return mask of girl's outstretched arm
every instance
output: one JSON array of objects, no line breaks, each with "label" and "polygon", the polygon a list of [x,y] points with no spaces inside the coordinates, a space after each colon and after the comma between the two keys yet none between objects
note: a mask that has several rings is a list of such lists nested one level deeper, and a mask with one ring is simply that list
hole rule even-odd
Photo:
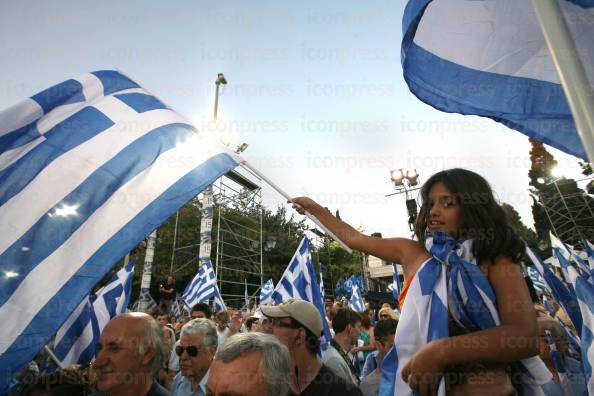
[{"label": "girl's outstretched arm", "polygon": [[488,267],[488,279],[496,295],[501,325],[484,330],[438,340],[429,343],[415,354],[404,368],[402,374],[404,381],[409,380],[412,389],[421,389],[434,388],[436,383],[432,383],[447,366],[477,361],[509,363],[533,356],[538,355],[538,331],[535,311],[519,265],[504,257],[500,257]]},{"label": "girl's outstretched arm", "polygon": [[314,201],[306,197],[298,197],[291,200],[295,209],[302,215],[306,211],[313,215],[349,247],[356,250],[373,255],[389,262],[395,262],[403,266],[404,272],[406,278],[412,276],[423,262],[430,257],[427,251],[416,242],[405,238],[380,238],[368,236],[358,231],[346,223],[332,215],[328,210],[322,207]]}]

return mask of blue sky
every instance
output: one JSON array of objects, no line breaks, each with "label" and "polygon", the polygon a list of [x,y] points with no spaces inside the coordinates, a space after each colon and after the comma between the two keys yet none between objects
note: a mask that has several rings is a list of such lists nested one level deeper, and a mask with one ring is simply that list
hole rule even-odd
[{"label": "blue sky", "polygon": [[[195,123],[200,130],[219,132],[235,145],[248,142],[245,158],[292,195],[310,195],[333,210],[339,208],[344,219],[369,231],[392,236],[408,236],[404,196],[384,197],[393,191],[388,172],[395,168],[417,168],[422,181],[441,169],[458,166],[480,172],[492,185],[501,200],[514,205],[527,225],[532,225],[528,190],[529,145],[525,136],[486,119],[442,113],[420,102],[410,93],[403,80],[400,64],[401,3],[397,1],[219,1],[93,1],[5,1],[0,4],[0,108],[4,108],[49,86],[85,72],[104,69],[120,69]],[[229,82],[221,91],[218,125],[211,123],[214,94],[214,81],[218,72],[224,72]],[[579,177],[578,159],[551,149],[566,176]],[[283,202],[282,198],[265,188],[265,202],[271,206]]]}]

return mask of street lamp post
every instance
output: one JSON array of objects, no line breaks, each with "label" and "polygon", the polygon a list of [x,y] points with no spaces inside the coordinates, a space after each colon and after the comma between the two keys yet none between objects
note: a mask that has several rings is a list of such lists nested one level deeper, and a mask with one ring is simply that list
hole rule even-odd
[{"label": "street lamp post", "polygon": [[396,192],[385,196],[389,196],[404,193],[406,198],[406,204],[408,216],[408,222],[410,230],[413,231],[416,218],[418,213],[416,200],[411,197],[411,192],[419,189],[418,185],[419,181],[418,182],[419,175],[416,171],[416,169],[406,170],[401,168],[390,171],[390,178],[394,185]]},{"label": "street lamp post", "polygon": [[217,78],[215,82],[216,86],[215,98],[214,109],[214,113],[213,118],[215,122],[217,121],[218,107],[218,101],[220,85],[222,84],[225,85],[227,84],[227,81],[223,73],[218,73]]}]

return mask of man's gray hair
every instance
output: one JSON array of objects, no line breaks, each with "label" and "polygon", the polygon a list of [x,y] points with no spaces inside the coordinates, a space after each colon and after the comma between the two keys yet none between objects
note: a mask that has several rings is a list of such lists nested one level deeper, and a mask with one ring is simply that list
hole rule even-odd
[{"label": "man's gray hair", "polygon": [[262,358],[260,364],[260,370],[267,384],[267,395],[272,396],[287,395],[289,390],[290,376],[290,357],[288,349],[278,341],[276,337],[268,334],[257,332],[235,334],[228,338],[224,344],[220,346],[215,355],[214,360],[227,363],[244,354],[256,351],[262,352]]},{"label": "man's gray hair", "polygon": [[204,346],[208,347],[211,346],[217,346],[218,342],[218,337],[216,328],[214,324],[210,319],[202,318],[197,318],[191,320],[182,327],[180,337],[186,334],[190,335],[195,334],[199,332],[202,333]]},{"label": "man's gray hair", "polygon": [[138,344],[138,355],[144,355],[148,350],[152,349],[155,351],[155,355],[151,363],[150,370],[152,375],[156,375],[163,366],[168,354],[167,348],[164,341],[162,328],[151,316],[147,322],[147,325],[143,339]]}]

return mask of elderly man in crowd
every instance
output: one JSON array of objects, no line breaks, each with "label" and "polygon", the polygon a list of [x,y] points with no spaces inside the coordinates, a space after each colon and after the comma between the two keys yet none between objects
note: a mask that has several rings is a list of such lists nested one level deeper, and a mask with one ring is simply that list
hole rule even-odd
[{"label": "elderly man in crowd", "polygon": [[171,389],[173,396],[206,396],[206,384],[208,380],[210,366],[217,349],[217,331],[213,322],[208,319],[197,318],[190,321],[182,328],[179,343],[175,348],[179,361],[180,372],[176,375]]},{"label": "elderly man in crowd", "polygon": [[161,328],[152,317],[146,314],[134,312],[121,314],[113,318],[104,328],[98,344],[98,350],[94,366],[96,373],[98,390],[110,396],[165,396],[170,394],[164,388],[154,381],[154,377],[162,366],[166,355]]},{"label": "elderly man in crowd", "polygon": [[231,336],[217,351],[211,369],[211,374],[207,383],[208,394],[215,396],[231,395],[252,396],[284,396],[288,394],[290,378],[290,359],[288,350],[274,336],[258,332],[242,333]]},{"label": "elderly man in crowd", "polygon": [[361,395],[360,391],[354,384],[350,383],[339,377],[331,370],[317,359],[317,354],[319,347],[319,340],[323,330],[322,319],[320,313],[314,305],[307,301],[291,299],[277,306],[265,306],[261,307],[263,314],[271,319],[274,335],[289,349],[292,361],[290,391],[290,395],[319,396],[333,395],[348,396]]}]

